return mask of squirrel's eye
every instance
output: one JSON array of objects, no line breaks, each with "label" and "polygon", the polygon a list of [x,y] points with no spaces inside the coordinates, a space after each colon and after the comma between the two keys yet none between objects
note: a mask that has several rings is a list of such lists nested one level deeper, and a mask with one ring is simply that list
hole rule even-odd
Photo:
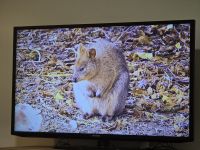
[{"label": "squirrel's eye", "polygon": [[84,69],[83,67],[78,70],[82,71],[84,70]]}]

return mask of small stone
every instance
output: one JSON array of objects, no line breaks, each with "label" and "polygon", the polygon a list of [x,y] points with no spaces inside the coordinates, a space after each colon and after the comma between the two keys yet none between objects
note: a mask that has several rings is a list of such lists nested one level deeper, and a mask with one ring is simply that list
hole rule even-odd
[{"label": "small stone", "polygon": [[153,91],[151,87],[148,87],[147,91],[149,96],[150,95],[154,92]]},{"label": "small stone", "polygon": [[157,94],[155,93],[152,95],[151,96],[152,99],[156,99],[157,98]]},{"label": "small stone", "polygon": [[71,128],[75,130],[75,128],[76,130],[78,126],[76,121],[74,120],[70,120],[69,125],[70,123]]}]

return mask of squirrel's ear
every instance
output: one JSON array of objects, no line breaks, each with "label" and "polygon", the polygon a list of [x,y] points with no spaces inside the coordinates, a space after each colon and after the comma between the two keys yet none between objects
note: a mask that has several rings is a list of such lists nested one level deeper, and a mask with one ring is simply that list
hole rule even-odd
[{"label": "squirrel's ear", "polygon": [[95,58],[96,56],[96,49],[92,48],[93,49],[89,49],[89,58]]},{"label": "squirrel's ear", "polygon": [[82,45],[84,44],[80,44],[79,46],[78,53],[80,55],[84,54],[86,52],[86,48]]}]

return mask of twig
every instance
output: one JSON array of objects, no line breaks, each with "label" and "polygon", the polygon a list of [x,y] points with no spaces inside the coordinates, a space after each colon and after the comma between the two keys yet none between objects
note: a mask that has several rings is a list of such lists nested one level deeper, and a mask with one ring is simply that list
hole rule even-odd
[{"label": "twig", "polygon": [[164,68],[164,71],[169,75],[167,76],[171,77],[175,79],[176,77],[167,66]]},{"label": "twig", "polygon": [[22,61],[26,63],[31,63],[29,62],[34,63],[32,62],[37,63],[43,63],[44,61],[45,60],[41,61],[36,61],[30,60],[32,61]]},{"label": "twig", "polygon": [[65,50],[71,50],[75,53],[77,53],[75,49],[76,48],[65,48]]},{"label": "twig", "polygon": [[38,61],[41,61],[41,55],[39,51],[35,49],[29,49],[29,50],[37,52],[39,59],[38,57]]},{"label": "twig", "polygon": [[36,76],[49,77],[69,77],[71,75],[67,74],[61,74],[57,73],[55,74],[51,73],[46,75],[40,74],[28,74],[26,75],[32,76]]},{"label": "twig", "polygon": [[111,131],[116,129],[119,123],[117,122],[116,122],[111,126],[110,126],[107,130]]},{"label": "twig", "polygon": [[75,59],[73,60],[64,60],[65,63],[72,63],[72,65],[75,61]]},{"label": "twig", "polygon": [[32,64],[35,65],[33,66],[37,68],[36,64],[34,64],[36,63],[32,61]]},{"label": "twig", "polygon": [[47,75],[42,75],[40,76],[49,77],[69,77],[71,75],[67,74],[49,74]]},{"label": "twig", "polygon": [[107,34],[103,29],[99,29],[95,31],[93,31],[93,33],[98,32],[103,32],[106,38],[109,40],[110,38]]},{"label": "twig", "polygon": [[168,66],[155,63],[155,65],[162,68],[165,73],[169,76],[171,80],[175,80],[175,82],[178,86],[182,87],[182,85],[180,85],[180,83],[185,84],[189,84],[189,80],[185,79],[184,81],[184,79],[180,79],[180,77],[177,77],[168,67]]},{"label": "twig", "polygon": [[131,28],[133,28],[131,26],[129,27],[123,32],[122,33],[117,39],[115,42],[116,43],[119,41],[122,36],[124,36],[125,33]]}]

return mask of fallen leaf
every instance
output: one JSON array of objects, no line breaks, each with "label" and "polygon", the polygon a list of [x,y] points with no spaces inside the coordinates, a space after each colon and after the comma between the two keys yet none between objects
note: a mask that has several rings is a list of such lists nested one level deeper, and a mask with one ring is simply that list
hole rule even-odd
[{"label": "fallen leaf", "polygon": [[48,91],[42,91],[43,96],[46,97],[50,97],[54,95],[50,92]]},{"label": "fallen leaf", "polygon": [[142,44],[150,44],[151,42],[151,41],[150,37],[146,36],[144,32],[141,30],[141,36],[138,38],[136,38],[136,42],[137,41]]},{"label": "fallen leaf", "polygon": [[174,127],[174,128],[176,132],[180,131],[180,127],[179,126],[175,124]]},{"label": "fallen leaf", "polygon": [[140,111],[136,109],[133,109],[135,110],[131,113],[133,113],[133,117],[137,119],[140,119],[142,116],[144,112],[142,111]]},{"label": "fallen leaf", "polygon": [[59,100],[63,100],[64,98],[62,94],[61,95],[61,91],[58,91],[54,97],[54,98],[57,102]]},{"label": "fallen leaf", "polygon": [[179,42],[175,45],[177,49],[180,49],[182,46],[181,47],[180,42]]},{"label": "fallen leaf", "polygon": [[133,89],[133,94],[136,96],[144,95],[146,91],[143,89],[135,89],[134,91]]},{"label": "fallen leaf", "polygon": [[139,59],[138,55],[136,53],[132,53],[128,55],[128,59],[131,61],[138,61]]},{"label": "fallen leaf", "polygon": [[151,95],[151,99],[155,99],[159,98],[159,94],[157,93],[155,93]]},{"label": "fallen leaf", "polygon": [[164,95],[163,94],[162,100],[165,102],[169,102],[170,100],[170,98],[168,96]]},{"label": "fallen leaf", "polygon": [[151,53],[139,52],[135,53],[141,58],[143,59],[147,59],[151,60],[153,58],[153,54]]}]

